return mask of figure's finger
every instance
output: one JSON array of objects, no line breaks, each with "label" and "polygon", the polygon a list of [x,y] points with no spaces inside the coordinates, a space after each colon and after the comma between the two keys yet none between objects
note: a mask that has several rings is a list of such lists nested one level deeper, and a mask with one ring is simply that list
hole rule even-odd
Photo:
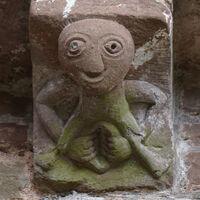
[{"label": "figure's finger", "polygon": [[113,141],[109,143],[107,143],[107,146],[109,150],[115,150],[115,146],[113,142]]},{"label": "figure's finger", "polygon": [[96,148],[92,147],[88,149],[83,151],[83,155],[86,156],[91,154],[96,151],[95,150],[95,149]]},{"label": "figure's finger", "polygon": [[101,150],[101,154],[105,157],[106,157],[106,153],[103,147]]},{"label": "figure's finger", "polygon": [[112,149],[111,149],[107,146],[105,146],[104,151],[107,153],[105,154],[110,154],[108,155],[113,154]]},{"label": "figure's finger", "polygon": [[112,135],[112,133],[108,130],[104,128],[103,130],[103,134],[107,137],[113,136]]},{"label": "figure's finger", "polygon": [[107,140],[108,143],[113,143],[113,141],[114,137],[108,137]]},{"label": "figure's finger", "polygon": [[86,150],[90,148],[94,145],[93,142],[94,141],[89,140],[86,144],[85,142],[84,149]]},{"label": "figure's finger", "polygon": [[114,159],[114,155],[110,154],[108,154],[107,157],[108,160],[113,160]]},{"label": "figure's finger", "polygon": [[103,150],[105,155],[109,153],[109,151],[105,145],[103,148]]},{"label": "figure's finger", "polygon": [[96,156],[96,152],[92,152],[91,154],[84,156],[81,158],[85,161],[88,161],[92,159]]},{"label": "figure's finger", "polygon": [[103,148],[107,142],[106,138],[103,134],[100,139],[102,140],[100,140],[101,144],[102,149]]},{"label": "figure's finger", "polygon": [[92,140],[93,140],[97,138],[97,134],[93,134],[89,136],[88,137]]}]

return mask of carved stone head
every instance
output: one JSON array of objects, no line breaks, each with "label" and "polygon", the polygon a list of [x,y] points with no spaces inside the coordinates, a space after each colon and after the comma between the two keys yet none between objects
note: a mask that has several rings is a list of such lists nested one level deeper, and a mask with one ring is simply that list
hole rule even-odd
[{"label": "carved stone head", "polygon": [[96,94],[103,94],[108,92],[118,85],[122,81],[129,70],[132,61],[134,57],[135,47],[132,37],[129,31],[123,26],[114,21],[101,19],[83,19],[85,20],[78,21],[64,28],[61,33],[58,40],[58,54],[59,60],[64,71],[73,79],[77,82],[77,84],[89,93]]}]

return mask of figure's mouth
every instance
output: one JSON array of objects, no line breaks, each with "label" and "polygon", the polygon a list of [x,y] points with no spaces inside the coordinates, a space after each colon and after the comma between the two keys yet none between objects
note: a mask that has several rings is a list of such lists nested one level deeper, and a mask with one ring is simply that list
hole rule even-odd
[{"label": "figure's mouth", "polygon": [[102,72],[83,72],[90,78],[96,78],[102,74]]},{"label": "figure's mouth", "polygon": [[84,80],[90,83],[96,83],[102,81],[104,78],[103,72],[81,72],[81,76],[83,79]]}]

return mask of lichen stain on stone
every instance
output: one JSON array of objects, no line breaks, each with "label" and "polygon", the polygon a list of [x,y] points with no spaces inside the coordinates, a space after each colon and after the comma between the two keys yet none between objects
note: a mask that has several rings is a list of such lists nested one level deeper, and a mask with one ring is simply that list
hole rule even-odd
[{"label": "lichen stain on stone", "polygon": [[154,55],[154,50],[156,46],[157,46],[159,42],[162,38],[165,39],[168,37],[165,29],[164,29],[157,31],[151,40],[145,43],[143,46],[136,49],[135,58],[132,63],[132,64],[136,70],[141,66],[152,59],[153,59]]}]

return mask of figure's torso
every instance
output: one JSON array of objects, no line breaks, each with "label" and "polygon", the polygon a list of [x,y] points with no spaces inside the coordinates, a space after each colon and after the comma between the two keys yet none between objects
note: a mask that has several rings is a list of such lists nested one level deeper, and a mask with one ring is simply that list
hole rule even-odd
[{"label": "figure's torso", "polygon": [[129,106],[125,96],[125,93],[123,84],[121,84],[121,85],[113,89],[113,90],[106,94],[99,96],[90,96],[84,93],[81,96],[79,105],[76,111],[77,112],[85,119],[86,119],[92,123],[95,121],[105,121],[110,120],[111,122],[113,118],[120,117],[129,110]]}]

